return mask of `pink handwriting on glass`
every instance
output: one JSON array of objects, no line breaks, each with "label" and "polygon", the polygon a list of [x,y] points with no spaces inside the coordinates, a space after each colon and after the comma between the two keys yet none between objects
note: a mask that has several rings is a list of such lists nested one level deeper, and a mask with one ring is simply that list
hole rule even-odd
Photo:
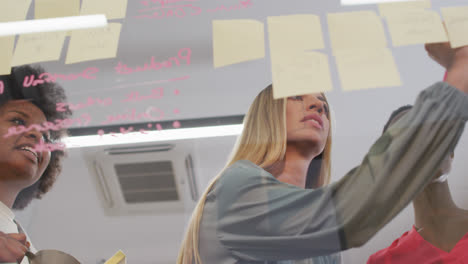
[{"label": "pink handwriting on glass", "polygon": [[[150,1],[156,3],[160,3],[161,5],[156,7],[140,9],[139,12],[142,13],[148,13],[135,16],[135,18],[140,19],[162,19],[172,17],[176,17],[180,18],[188,16],[197,16],[202,14],[203,10],[199,7],[195,6],[191,4],[168,6],[164,5],[169,2],[164,1]],[[238,4],[231,6],[226,7],[224,4],[215,8],[204,10],[208,13],[211,13],[223,11],[229,11],[243,9],[252,7],[252,0],[247,0],[243,1],[241,0]],[[150,3],[149,1],[140,1],[146,7],[148,7]],[[175,1],[173,2],[183,2],[181,1]]]},{"label": "pink handwriting on glass", "polygon": [[3,94],[4,90],[4,85],[3,81],[0,80],[0,94]]},{"label": "pink handwriting on glass", "polygon": [[64,143],[45,143],[41,141],[40,143],[35,145],[34,148],[34,150],[38,152],[51,151],[51,152],[57,150],[63,151],[65,148],[66,147]]},{"label": "pink handwriting on glass", "polygon": [[73,104],[73,103],[62,102],[56,103],[56,111],[63,112],[67,111],[66,106],[67,108],[67,105],[70,110],[77,110],[96,105],[108,106],[112,104],[112,99],[110,98],[105,98],[101,100],[100,98],[96,98],[88,97],[87,101],[82,103]]},{"label": "pink handwriting on glass", "polygon": [[46,73],[48,72],[43,73],[38,76],[38,80],[37,78],[36,80],[34,75],[27,76],[24,78],[23,85],[24,87],[37,86],[38,84],[42,84],[46,82],[56,82],[58,78],[59,79],[66,80],[75,80],[81,77],[85,79],[96,79],[96,76],[92,75],[100,71],[99,70],[99,69],[94,67],[88,67],[90,68],[86,68],[83,72],[76,74],[67,74],[69,75],[56,74]]},{"label": "pink handwriting on glass", "polygon": [[142,119],[148,119],[154,121],[162,120],[164,118],[165,112],[160,109],[156,107],[152,106],[151,106],[144,112],[138,113],[137,114],[136,109],[132,109],[123,114],[119,114],[109,115],[105,118],[107,119],[101,123],[105,125],[113,123],[120,121],[138,121]]},{"label": "pink handwriting on glass", "polygon": [[71,118],[65,119],[57,119],[53,122],[48,121],[41,124],[33,124],[27,127],[23,126],[18,126],[10,127],[7,133],[2,137],[6,138],[13,135],[17,135],[35,129],[38,131],[47,131],[52,130],[57,131],[63,129],[69,128],[75,123],[81,125],[79,126],[84,126],[88,125],[91,120],[91,116],[86,113],[80,116],[80,117],[72,119]]},{"label": "pink handwriting on glass", "polygon": [[[63,112],[67,111],[67,105],[70,110],[78,110],[86,108],[93,106],[109,106],[113,104],[112,98],[104,98],[104,99],[88,97],[87,101],[83,102],[77,103],[62,102],[56,103],[56,111]],[[126,95],[126,98],[121,101],[125,103],[128,102],[136,102],[153,99],[161,99],[164,95],[164,87],[159,87],[151,90],[151,93],[148,95],[140,95],[140,93],[136,91],[130,93]],[[175,95],[179,95],[180,91],[176,89],[174,92]]]},{"label": "pink handwriting on glass", "polygon": [[[155,99],[159,99],[163,97],[164,95],[164,88],[160,87],[159,87],[151,90],[151,94],[146,96],[142,96],[138,93],[140,92],[132,92],[129,94],[128,94],[126,99],[122,100],[122,102],[137,102],[145,100]],[[176,90],[176,95],[178,94],[178,90]]]},{"label": "pink handwriting on glass", "polygon": [[140,72],[152,70],[159,70],[163,68],[171,68],[173,64],[171,63],[174,62],[177,66],[181,66],[179,59],[184,60],[186,65],[190,65],[191,61],[191,48],[183,48],[178,51],[177,57],[170,57],[168,60],[160,62],[156,62],[154,56],[152,56],[150,64],[145,63],[143,67],[138,66],[134,68],[129,67],[121,62],[113,69],[119,74],[130,74],[136,72]]}]

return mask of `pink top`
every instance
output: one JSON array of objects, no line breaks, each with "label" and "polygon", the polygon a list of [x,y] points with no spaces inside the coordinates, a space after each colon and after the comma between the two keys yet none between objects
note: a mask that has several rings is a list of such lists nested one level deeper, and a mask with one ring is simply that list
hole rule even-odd
[{"label": "pink top", "polygon": [[460,240],[450,252],[444,251],[434,246],[425,240],[417,231],[413,225],[412,230],[403,234],[400,238],[396,240],[387,248],[381,250],[369,257],[367,264],[391,264],[389,263],[408,264],[420,263],[429,264],[446,264],[450,263],[464,264],[468,264],[468,233]]}]

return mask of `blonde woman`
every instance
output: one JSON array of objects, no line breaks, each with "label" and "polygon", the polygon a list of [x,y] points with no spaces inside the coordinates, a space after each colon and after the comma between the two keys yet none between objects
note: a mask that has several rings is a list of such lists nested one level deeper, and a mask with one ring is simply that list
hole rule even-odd
[{"label": "blonde woman", "polygon": [[244,120],[244,130],[225,169],[210,184],[195,209],[179,254],[177,264],[205,264],[286,263],[290,264],[307,263],[341,263],[340,251],[364,244],[410,202],[413,198],[433,177],[443,160],[455,147],[462,133],[468,114],[468,47],[452,50],[446,45],[433,45],[426,47],[432,57],[441,64],[449,61],[447,82],[436,83],[422,92],[404,122],[412,125],[405,129],[389,129],[372,147],[360,166],[353,169],[338,182],[330,184],[330,115],[324,94],[311,94],[273,101],[271,85],[259,94],[251,106]]}]

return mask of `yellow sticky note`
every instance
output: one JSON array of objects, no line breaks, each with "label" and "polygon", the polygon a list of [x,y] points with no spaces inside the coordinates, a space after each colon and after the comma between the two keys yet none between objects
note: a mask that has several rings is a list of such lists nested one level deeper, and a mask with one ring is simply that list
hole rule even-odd
[{"label": "yellow sticky note", "polygon": [[263,58],[265,57],[264,26],[262,22],[247,19],[245,20],[213,20],[213,51],[214,67],[216,68],[257,59]]},{"label": "yellow sticky note", "polygon": [[26,18],[27,13],[31,4],[31,0],[0,0],[0,22],[4,22],[15,21],[25,20]]},{"label": "yellow sticky note", "polygon": [[127,0],[82,0],[81,15],[105,14],[107,19],[118,19],[125,18],[126,14],[127,6]]},{"label": "yellow sticky note", "polygon": [[441,10],[444,18],[448,33],[450,42],[452,48],[456,48],[468,45],[468,6],[460,6],[456,7],[442,8]]},{"label": "yellow sticky note", "polygon": [[80,14],[80,0],[35,0],[35,18],[37,19],[52,18],[56,17],[77,16]]},{"label": "yellow sticky note", "polygon": [[104,264],[126,264],[126,256],[120,249],[118,252],[114,254],[111,258],[107,260]]},{"label": "yellow sticky note", "polygon": [[13,56],[13,50],[14,46],[15,36],[9,36],[7,37],[0,37],[0,75],[3,75],[10,74],[11,70],[11,64]]},{"label": "yellow sticky note", "polygon": [[272,60],[272,69],[273,91],[274,98],[282,98],[290,96],[299,95],[329,91],[332,90],[332,83],[328,59],[327,55],[317,52],[299,52],[293,53],[291,52],[283,56],[275,56]]},{"label": "yellow sticky note", "polygon": [[358,11],[354,12],[332,13],[328,14],[328,22],[329,30],[333,52],[354,49],[359,49],[366,50],[370,48],[381,48],[387,46],[387,42],[382,21],[373,11]]},{"label": "yellow sticky note", "polygon": [[81,30],[73,30],[71,36],[65,63],[68,64],[86,61],[110,58],[116,58],[121,28],[121,23],[109,23],[106,28],[101,28]]},{"label": "yellow sticky note", "polygon": [[341,81],[342,89],[347,91],[383,87],[401,86],[401,78],[395,61],[392,52],[387,48],[381,48],[372,50],[357,52],[343,52],[337,53],[335,57],[339,75]]},{"label": "yellow sticky note", "polygon": [[379,12],[382,17],[386,17],[389,14],[393,14],[396,12],[406,11],[413,10],[419,10],[430,9],[432,5],[430,0],[419,0],[417,1],[407,1],[395,2],[383,3],[378,5]]},{"label": "yellow sticky note", "polygon": [[300,51],[319,49],[323,49],[325,47],[324,43],[322,30],[319,16],[309,14],[307,15],[292,15],[268,17],[267,21],[268,25],[268,31],[270,47],[271,52],[275,52]]},{"label": "yellow sticky note", "polygon": [[13,58],[12,65],[15,66],[33,63],[48,61],[54,61],[59,60],[62,50],[63,45],[66,35],[65,30],[60,32],[51,32],[39,33],[20,35],[18,42],[16,46]]},{"label": "yellow sticky note", "polygon": [[437,12],[429,10],[411,10],[409,11],[404,11],[392,13],[387,15],[387,21],[394,46],[399,46],[417,44],[447,42],[448,38],[441,19]]}]

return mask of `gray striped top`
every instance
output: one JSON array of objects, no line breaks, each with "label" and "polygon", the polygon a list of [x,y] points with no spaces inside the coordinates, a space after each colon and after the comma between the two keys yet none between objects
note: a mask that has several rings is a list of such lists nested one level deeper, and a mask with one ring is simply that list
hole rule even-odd
[{"label": "gray striped top", "polygon": [[288,264],[310,264],[341,263],[340,251],[363,245],[380,229],[401,211],[434,176],[445,157],[453,151],[463,131],[465,123],[468,118],[468,96],[444,82],[439,82],[421,92],[412,110],[394,124],[374,144],[359,166],[353,169],[337,182],[317,189],[303,189],[279,181],[268,172],[249,161],[239,161],[225,170],[207,197],[200,228],[199,248],[203,264],[245,264],[249,263]]}]

